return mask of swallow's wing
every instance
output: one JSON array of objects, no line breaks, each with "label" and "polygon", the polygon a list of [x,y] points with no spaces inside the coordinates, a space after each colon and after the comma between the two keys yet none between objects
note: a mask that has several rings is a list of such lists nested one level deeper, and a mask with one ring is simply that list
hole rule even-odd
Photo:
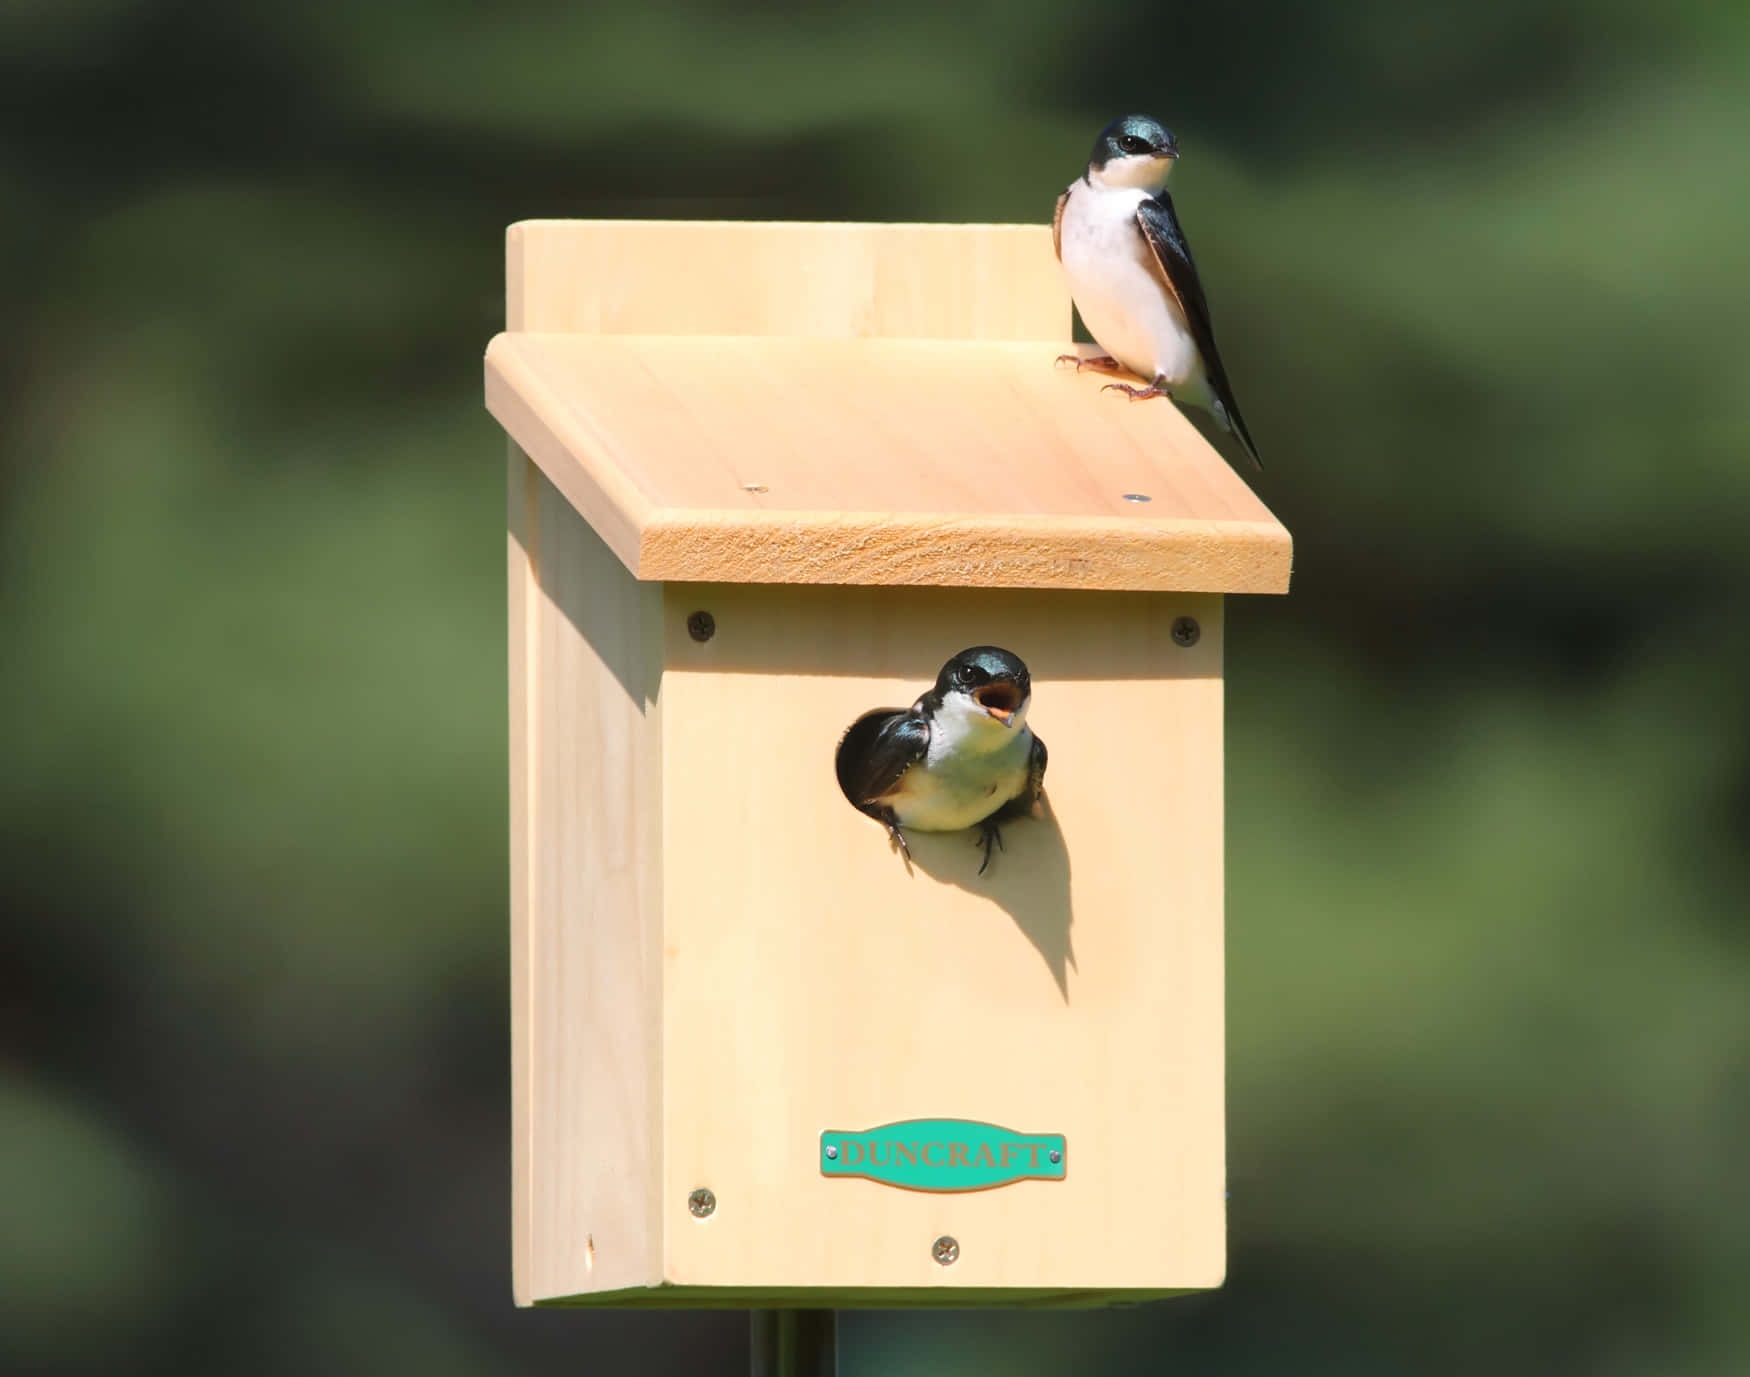
[{"label": "swallow's wing", "polygon": [[1041,795],[1048,756],[1047,750],[1042,740],[1035,734],[1030,758],[1027,794],[1029,808]]},{"label": "swallow's wing", "polygon": [[1153,199],[1143,201],[1137,211],[1137,222],[1162,271],[1166,285],[1178,301],[1203,360],[1209,386],[1224,413],[1223,418],[1259,470],[1263,467],[1242,419],[1215,342],[1208,304],[1188,245],[1167,192],[1163,190]]},{"label": "swallow's wing", "polygon": [[1027,782],[1022,792],[1013,799],[993,816],[998,821],[1024,817],[1031,814],[1041,795],[1048,754],[1044,742],[1034,734],[1031,749]]},{"label": "swallow's wing", "polygon": [[918,715],[899,709],[876,709],[862,715],[846,732],[837,750],[836,767],[838,780],[847,798],[861,809],[875,803],[892,790],[907,770],[925,756],[930,738],[930,726]]},{"label": "swallow's wing", "polygon": [[1056,201],[1052,226],[1054,253],[1061,264],[1061,224],[1071,190],[1067,189]]}]

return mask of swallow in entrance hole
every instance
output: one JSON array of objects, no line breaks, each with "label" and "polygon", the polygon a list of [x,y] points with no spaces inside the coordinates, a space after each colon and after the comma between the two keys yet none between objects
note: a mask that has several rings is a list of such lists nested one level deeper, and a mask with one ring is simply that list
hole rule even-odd
[{"label": "swallow in entrance hole", "polygon": [[1058,198],[1053,223],[1054,246],[1082,321],[1106,355],[1091,360],[1064,354],[1058,359],[1111,374],[1133,373],[1148,385],[1107,384],[1134,400],[1162,396],[1211,411],[1261,470],[1257,452],[1239,411],[1215,341],[1208,302],[1164,182],[1180,153],[1175,135],[1151,117],[1130,114],[1114,121],[1098,135],[1086,171]]},{"label": "swallow in entrance hole", "polygon": [[935,685],[908,709],[875,709],[860,716],[845,733],[837,750],[836,769],[840,787],[853,806],[887,826],[891,840],[911,860],[902,828],[940,833],[978,826],[984,855],[979,874],[989,865],[993,846],[1002,847],[1000,823],[1029,814],[1040,796],[1047,759],[1046,747],[1025,722],[1030,703],[1030,675],[1020,658],[995,646],[977,646],[958,653],[943,666]]}]

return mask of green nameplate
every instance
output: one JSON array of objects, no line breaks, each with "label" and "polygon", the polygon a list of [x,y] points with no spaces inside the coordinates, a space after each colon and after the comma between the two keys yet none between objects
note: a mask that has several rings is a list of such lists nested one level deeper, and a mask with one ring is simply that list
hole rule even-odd
[{"label": "green nameplate", "polygon": [[824,1176],[864,1178],[899,1188],[923,1191],[952,1192],[990,1189],[1029,1179],[1053,1181],[1064,1180],[1067,1164],[1066,1138],[1052,1134],[1022,1134],[988,1123],[954,1119],[929,1119],[898,1122],[862,1131],[827,1130],[820,1138],[820,1169]]}]

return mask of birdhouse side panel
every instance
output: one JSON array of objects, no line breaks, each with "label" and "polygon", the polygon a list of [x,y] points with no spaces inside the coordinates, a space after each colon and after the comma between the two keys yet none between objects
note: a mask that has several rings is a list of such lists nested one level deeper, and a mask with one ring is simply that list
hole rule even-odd
[{"label": "birdhouse side panel", "polygon": [[649,1284],[659,1269],[655,1193],[657,1039],[656,933],[660,910],[661,593],[656,585],[640,584],[531,461],[513,446],[510,461],[511,591],[514,1259],[519,1302]]}]

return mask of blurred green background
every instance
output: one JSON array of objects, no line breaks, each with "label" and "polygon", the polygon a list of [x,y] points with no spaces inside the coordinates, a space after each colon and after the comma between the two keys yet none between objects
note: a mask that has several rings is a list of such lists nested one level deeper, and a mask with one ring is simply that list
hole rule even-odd
[{"label": "blurred green background", "polygon": [[1173,125],[1187,154],[1173,182],[1245,412],[1270,469],[1258,488],[1298,538],[1294,595],[1230,606],[1231,1279],[1220,1294],[1095,1315],[849,1315],[844,1373],[1725,1374],[1750,1370],[1750,996],[1750,539],[1750,256],[1744,248],[1750,8],[1683,0],[1474,0],[1467,4],[828,3],[779,6],[25,0],[0,9],[7,315],[0,569],[0,857],[8,906],[0,979],[0,1367],[48,1374],[745,1372],[739,1316],[514,1313],[509,1297],[502,439],[481,406],[480,351],[502,318],[502,227],[525,216],[1044,220],[1106,118],[1139,108]]}]

